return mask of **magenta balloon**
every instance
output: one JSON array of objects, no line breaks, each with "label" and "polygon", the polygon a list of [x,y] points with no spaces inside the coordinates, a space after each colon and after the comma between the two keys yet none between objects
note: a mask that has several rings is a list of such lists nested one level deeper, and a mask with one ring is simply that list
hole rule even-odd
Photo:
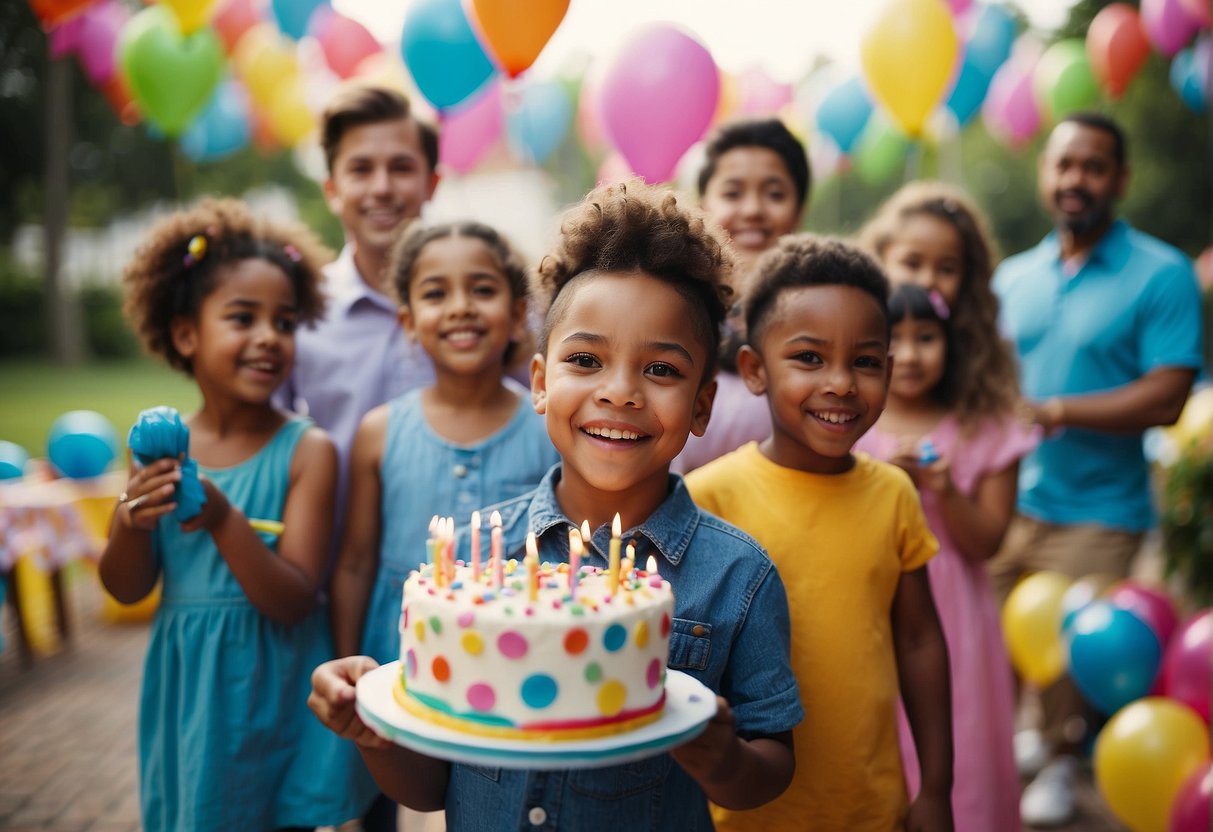
[{"label": "magenta balloon", "polygon": [[1033,76],[1035,61],[1013,56],[996,71],[990,84],[983,107],[983,115],[988,127],[1012,146],[1021,146],[1037,132],[1042,122],[1034,91]]},{"label": "magenta balloon", "polygon": [[1213,8],[1210,8],[1209,0],[1179,0],[1179,3],[1182,8],[1192,19],[1196,21],[1201,28],[1208,29],[1213,26]]},{"label": "magenta balloon", "polygon": [[1188,705],[1198,712],[1207,724],[1210,719],[1210,697],[1213,691],[1213,610],[1204,610],[1191,618],[1176,632],[1164,656],[1162,671],[1166,696]]},{"label": "magenta balloon", "polygon": [[494,81],[471,100],[446,113],[443,119],[439,147],[439,159],[440,163],[460,173],[467,173],[477,164],[502,133],[504,125],[504,115],[500,82]]},{"label": "magenta balloon", "polygon": [[608,138],[635,172],[650,182],[663,182],[671,178],[679,160],[689,147],[703,136],[710,124],[717,106],[720,84],[718,69],[706,48],[682,30],[666,24],[659,24],[643,30],[617,55],[604,80],[601,90],[601,111]]},{"label": "magenta balloon", "polygon": [[50,32],[51,52],[56,58],[75,53],[84,72],[91,84],[97,87],[105,86],[115,75],[115,45],[119,33],[131,15],[127,8],[115,0],[101,0],[57,26]]},{"label": "magenta balloon", "polygon": [[1209,832],[1211,819],[1211,796],[1213,796],[1213,762],[1206,762],[1186,779],[1173,800],[1171,808],[1168,832]]},{"label": "magenta balloon", "polygon": [[1171,600],[1164,592],[1135,580],[1130,579],[1117,584],[1108,594],[1108,600],[1115,606],[1128,610],[1149,626],[1159,641],[1160,647],[1165,650],[1178,624],[1178,618]]},{"label": "magenta balloon", "polygon": [[969,10],[972,5],[972,0],[947,0],[947,3],[954,17],[959,17]]},{"label": "magenta balloon", "polygon": [[1200,28],[1200,20],[1191,16],[1180,0],[1141,0],[1140,15],[1143,27],[1148,38],[1157,51],[1168,57],[1172,57],[1182,49]]}]

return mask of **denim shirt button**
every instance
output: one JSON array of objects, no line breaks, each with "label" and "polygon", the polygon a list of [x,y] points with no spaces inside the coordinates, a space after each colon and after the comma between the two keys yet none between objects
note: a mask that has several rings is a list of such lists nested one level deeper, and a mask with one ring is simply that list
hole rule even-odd
[{"label": "denim shirt button", "polygon": [[703,636],[706,631],[705,627],[697,623],[692,629],[693,635],[697,637]]},{"label": "denim shirt button", "polygon": [[451,471],[456,478],[464,478],[468,473],[468,468],[462,464],[456,464]]},{"label": "denim shirt button", "polygon": [[542,807],[537,806],[530,809],[528,813],[528,819],[531,824],[535,826],[541,826],[547,819],[547,813]]}]

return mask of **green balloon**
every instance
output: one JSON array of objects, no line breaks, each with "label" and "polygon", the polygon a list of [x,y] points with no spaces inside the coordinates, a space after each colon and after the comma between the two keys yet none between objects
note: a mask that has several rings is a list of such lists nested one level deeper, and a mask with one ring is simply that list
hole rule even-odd
[{"label": "green balloon", "polygon": [[160,5],[153,5],[134,15],[122,30],[118,46],[119,64],[135,101],[144,115],[169,136],[179,135],[206,106],[222,77],[225,61],[221,42],[209,26],[187,36],[183,35],[172,11]]},{"label": "green balloon", "polygon": [[869,184],[877,185],[903,173],[907,153],[912,141],[886,120],[874,118],[870,120],[860,137],[859,144],[854,156],[854,169],[861,179]]},{"label": "green balloon", "polygon": [[1056,43],[1049,47],[1041,57],[1033,74],[1033,87],[1039,107],[1055,121],[1072,112],[1089,109],[1099,101],[1099,88],[1090,64],[1084,41],[1080,39],[1068,39]]}]

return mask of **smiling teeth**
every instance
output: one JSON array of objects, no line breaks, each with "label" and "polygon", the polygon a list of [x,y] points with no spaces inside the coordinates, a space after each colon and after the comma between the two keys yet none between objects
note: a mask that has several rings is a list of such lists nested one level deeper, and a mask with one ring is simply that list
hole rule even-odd
[{"label": "smiling teeth", "polygon": [[815,417],[821,420],[836,424],[842,424],[853,420],[856,416],[836,413],[814,413]]},{"label": "smiling teeth", "polygon": [[626,439],[627,440],[636,440],[640,438],[640,434],[624,430],[589,427],[585,427],[585,432],[591,435],[614,440]]}]

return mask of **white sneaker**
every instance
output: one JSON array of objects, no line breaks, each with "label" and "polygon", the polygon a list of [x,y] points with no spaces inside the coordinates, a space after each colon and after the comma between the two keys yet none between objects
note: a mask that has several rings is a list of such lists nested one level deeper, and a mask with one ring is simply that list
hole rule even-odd
[{"label": "white sneaker", "polygon": [[1022,822],[1031,826],[1059,826],[1067,823],[1074,818],[1076,808],[1074,783],[1078,772],[1078,761],[1070,756],[1061,756],[1044,767],[1039,774],[1025,789],[1021,798],[1020,808]]},{"label": "white sneaker", "polygon": [[1034,729],[1024,729],[1016,732],[1013,738],[1014,757],[1019,774],[1024,777],[1030,777],[1039,773],[1052,757],[1052,746],[1046,742],[1041,731]]}]

